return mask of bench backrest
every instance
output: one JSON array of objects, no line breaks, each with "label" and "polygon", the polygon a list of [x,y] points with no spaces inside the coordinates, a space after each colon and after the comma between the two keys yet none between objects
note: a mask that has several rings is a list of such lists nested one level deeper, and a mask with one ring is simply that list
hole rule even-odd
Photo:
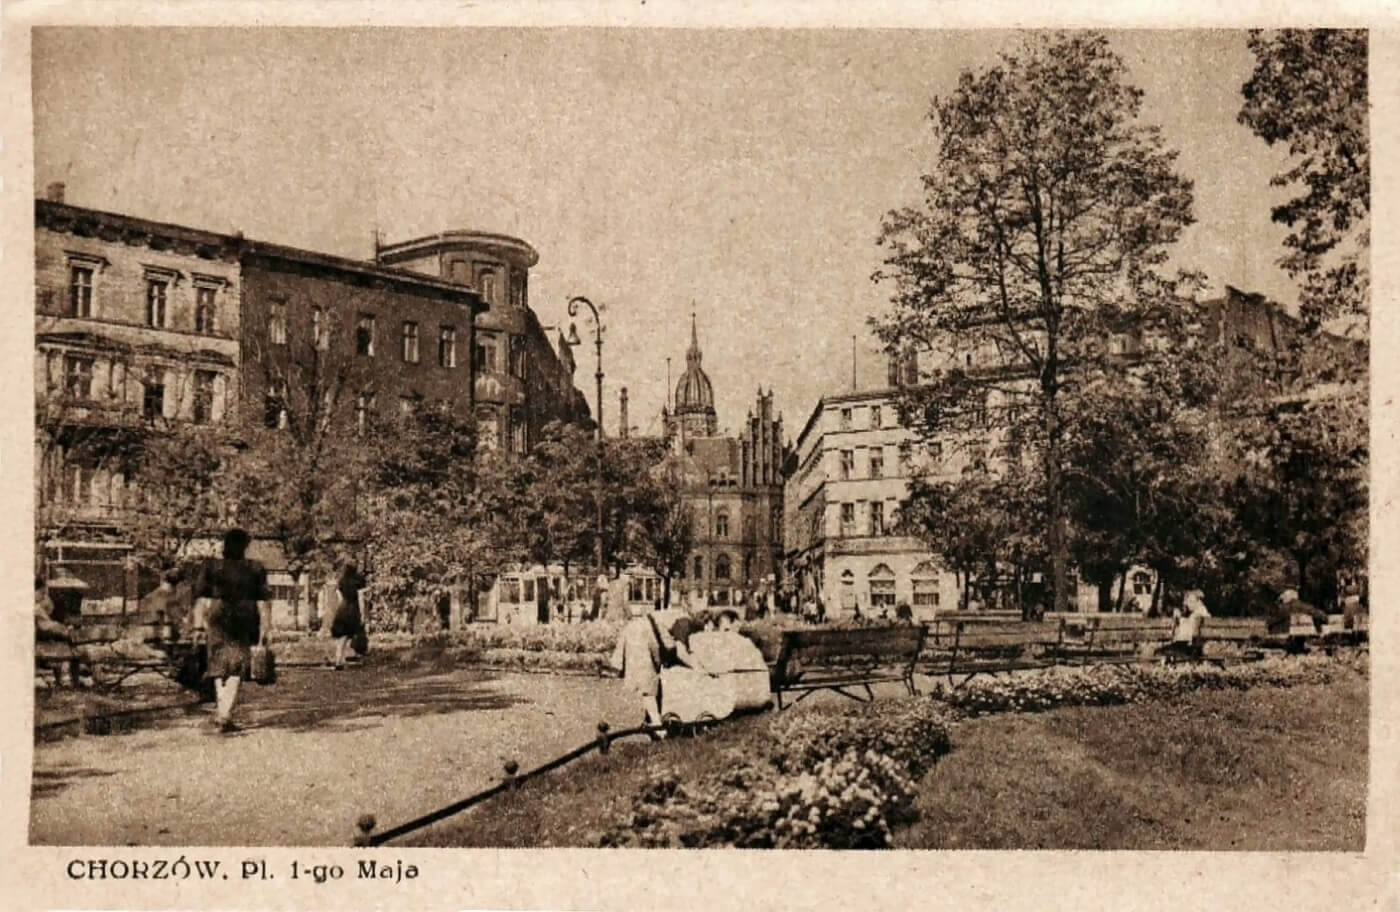
[{"label": "bench backrest", "polygon": [[960,630],[955,629],[953,642],[959,650],[997,649],[1055,644],[1060,640],[1060,625],[1056,623],[1015,621],[1008,623],[963,623]]},{"label": "bench backrest", "polygon": [[910,663],[916,659],[922,647],[926,633],[923,626],[902,625],[898,626],[825,630],[798,630],[784,631],[782,635],[782,647],[778,662],[781,667],[794,659],[806,663],[818,663],[840,659],[868,659],[875,662]]},{"label": "bench backrest", "polygon": [[1169,639],[1172,635],[1175,625],[1171,618],[1151,618],[1129,615],[1102,615],[1093,619],[1092,624],[1095,642],[1100,643],[1129,642],[1146,642]]},{"label": "bench backrest", "polygon": [[1267,621],[1262,618],[1229,618],[1203,617],[1199,630],[1200,639],[1230,641],[1246,641],[1251,639],[1264,637],[1267,633]]}]

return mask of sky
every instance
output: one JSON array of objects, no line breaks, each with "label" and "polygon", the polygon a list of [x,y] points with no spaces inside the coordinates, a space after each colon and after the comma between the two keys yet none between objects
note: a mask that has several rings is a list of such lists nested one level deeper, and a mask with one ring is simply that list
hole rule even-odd
[{"label": "sky", "polygon": [[[368,29],[229,29],[40,28],[33,32],[35,188],[62,180],[69,203],[359,258],[371,257],[375,229],[388,243],[455,228],[499,232],[524,238],[541,253],[531,275],[530,302],[544,324],[568,325],[567,299],[582,294],[604,308],[604,424],[615,434],[620,386],[628,387],[630,422],[639,433],[658,433],[660,409],[684,366],[693,311],[722,429],[739,430],[759,388],[773,391],[789,437],[795,437],[821,395],[848,391],[854,370],[861,388],[882,385],[885,371],[865,322],[888,306],[889,291],[870,280],[882,257],[876,240],[884,213],[919,201],[919,175],[932,166],[931,100],[951,88],[962,69],[985,67],[1022,40],[1016,33],[918,30]],[[1205,271],[1215,291],[1229,284],[1293,305],[1296,287],[1276,265],[1285,231],[1268,217],[1281,192],[1268,185],[1285,160],[1235,120],[1253,62],[1240,31],[1114,32],[1112,41],[1144,95],[1143,119],[1160,125],[1183,174],[1195,182],[1196,219],[1175,248],[1173,262]],[[576,385],[594,402],[594,352],[580,349]]]}]

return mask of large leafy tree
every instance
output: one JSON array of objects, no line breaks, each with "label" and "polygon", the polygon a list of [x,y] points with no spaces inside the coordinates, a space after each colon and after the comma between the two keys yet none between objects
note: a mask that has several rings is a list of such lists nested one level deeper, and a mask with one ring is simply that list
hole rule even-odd
[{"label": "large leafy tree", "polygon": [[1272,210],[1273,221],[1290,227],[1281,264],[1301,284],[1301,311],[1306,323],[1315,325],[1343,313],[1367,313],[1369,297],[1370,170],[1368,100],[1368,40],[1365,30],[1287,29],[1275,31],[1251,30],[1247,43],[1255,58],[1255,70],[1242,89],[1244,100],[1238,119],[1269,144],[1283,143],[1289,154],[1289,167],[1270,181],[1295,195]]},{"label": "large leafy tree", "polygon": [[468,588],[478,567],[493,563],[494,545],[475,460],[476,437],[474,426],[445,411],[425,409],[381,425],[368,435],[370,468],[366,487],[371,509],[367,510],[363,529],[371,566],[370,590],[376,596],[374,624],[416,630],[422,617],[433,613],[443,601]]},{"label": "large leafy tree", "polygon": [[887,215],[880,240],[887,250],[886,267],[875,278],[894,282],[893,307],[874,327],[892,353],[913,349],[962,365],[991,357],[1003,367],[1001,374],[926,371],[903,406],[910,423],[932,436],[943,432],[971,386],[979,389],[1011,377],[1004,394],[1021,404],[1018,420],[1038,423],[1034,440],[1043,474],[1054,606],[1063,609],[1068,599],[1063,396],[1072,390],[1075,361],[1119,324],[1174,297],[1176,284],[1158,274],[1169,248],[1192,218],[1191,183],[1175,172],[1175,153],[1167,148],[1157,127],[1139,120],[1142,92],[1127,83],[1124,64],[1100,34],[1074,34],[1035,39],[1022,51],[981,72],[964,72],[950,95],[935,99],[930,113],[938,153],[923,177],[924,203]]}]

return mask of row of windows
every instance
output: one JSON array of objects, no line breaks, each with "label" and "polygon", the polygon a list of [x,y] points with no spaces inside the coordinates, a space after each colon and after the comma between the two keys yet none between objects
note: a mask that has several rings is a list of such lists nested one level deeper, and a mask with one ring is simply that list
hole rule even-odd
[{"label": "row of windows", "polygon": [[[939,591],[938,570],[925,561],[914,568],[911,578],[913,608],[936,608],[939,604]],[[884,563],[875,566],[869,573],[866,580],[869,596],[868,604],[875,609],[895,609],[895,573]],[[856,602],[855,575],[851,570],[844,570],[841,575],[840,597],[844,608],[850,609]]]},{"label": "row of windows", "polygon": [[[374,357],[376,353],[376,317],[372,314],[359,314],[355,330],[355,349],[358,356]],[[269,304],[268,325],[268,339],[270,344],[280,346],[288,343],[287,304],[279,301]],[[439,366],[450,369],[457,367],[457,329],[454,325],[441,324],[439,328],[437,357]],[[402,321],[400,336],[401,340],[400,353],[403,362],[415,364],[420,363],[420,327],[417,321]],[[317,306],[312,308],[312,341],[316,349],[324,351],[330,348],[331,316],[325,308]]]},{"label": "row of windows", "polygon": [[853,501],[840,503],[840,533],[844,536],[853,536],[863,534],[871,536],[883,536],[892,534],[896,524],[896,502],[891,501],[890,509],[886,511],[886,503],[882,501],[869,501],[866,513],[866,524],[863,531],[857,524],[856,505]]},{"label": "row of windows", "polygon": [[[887,427],[898,427],[897,416],[887,421],[884,409],[879,405],[872,405],[867,408],[844,407],[839,410],[839,427],[840,431],[865,430],[876,430]],[[987,396],[985,395],[969,397],[964,407],[965,423],[978,427],[990,427],[991,413]],[[1000,409],[1002,421],[1008,424],[1013,423],[1019,418],[1020,408],[1014,403],[1005,403]],[[856,411],[868,411],[868,422],[865,427],[857,427]]]},{"label": "row of windows", "polygon": [[[148,327],[163,329],[185,329],[171,325],[170,312],[172,288],[178,275],[172,271],[148,268],[145,289],[145,323]],[[81,318],[94,318],[99,315],[95,296],[98,262],[85,259],[69,265],[68,315]],[[193,330],[199,334],[214,335],[218,327],[216,296],[222,280],[197,278],[194,285],[195,300]]]},{"label": "row of windows", "polygon": [[[713,579],[721,581],[728,581],[732,579],[733,568],[729,554],[720,554],[715,559],[713,569]],[[705,560],[701,555],[695,555],[692,561],[693,578],[699,580],[705,577]],[[750,579],[753,575],[753,554],[744,556],[743,573],[742,579]],[[685,573],[681,572],[679,578],[685,578]]]},{"label": "row of windows", "polygon": [[[97,402],[96,387],[100,378],[107,393],[107,398],[120,402],[125,401],[126,382],[129,372],[128,365],[118,360],[103,362],[104,376],[99,377],[97,358],[88,355],[68,354],[63,356],[59,388],[64,398],[83,403]],[[178,394],[174,389],[167,396],[167,379],[172,373],[158,369],[150,369],[140,378],[142,418],[153,420],[163,417],[172,417]],[[217,420],[216,407],[216,389],[220,374],[215,371],[196,369],[191,375],[191,405],[190,420],[196,424],[210,424]]]}]

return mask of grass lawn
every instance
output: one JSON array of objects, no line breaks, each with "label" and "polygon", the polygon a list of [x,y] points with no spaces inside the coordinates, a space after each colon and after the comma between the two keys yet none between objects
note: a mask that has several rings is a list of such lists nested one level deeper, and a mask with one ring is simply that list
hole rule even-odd
[{"label": "grass lawn", "polygon": [[1234,692],[1199,692],[1177,701],[1108,708],[1070,708],[1037,715],[994,715],[958,725],[952,732],[953,750],[921,784],[920,821],[894,835],[897,845],[908,848],[1298,850],[1364,851],[1368,760],[1368,679],[1349,676],[1334,684]]},{"label": "grass lawn", "polygon": [[[1363,850],[1365,835],[1368,679],[1351,675],[1331,685],[1197,693],[1181,700],[1108,708],[1066,708],[1043,714],[990,716],[957,724],[951,731],[953,750],[921,781],[920,821],[894,835],[897,845],[908,848]],[[728,747],[762,749],[763,716],[735,721],[695,739],[617,744],[607,758],[594,755],[464,814],[405,838],[402,845],[508,847],[596,845],[597,835],[627,807],[652,770],[667,767],[697,776],[722,764]]]}]

